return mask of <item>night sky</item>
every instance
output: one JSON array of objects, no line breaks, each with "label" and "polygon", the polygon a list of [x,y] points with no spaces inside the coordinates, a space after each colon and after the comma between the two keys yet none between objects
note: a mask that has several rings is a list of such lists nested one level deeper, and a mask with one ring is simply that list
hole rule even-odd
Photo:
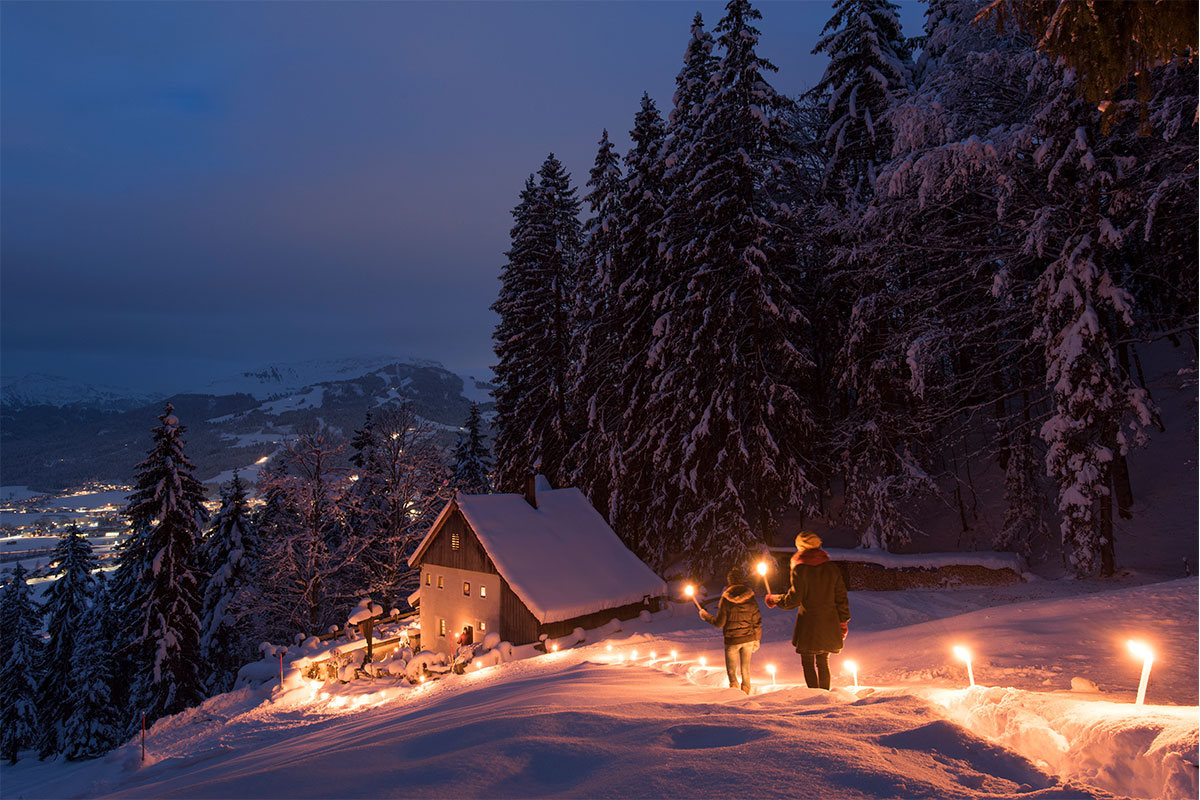
[{"label": "night sky", "polygon": [[[434,358],[457,370],[477,372],[491,365],[492,311],[514,206],[525,177],[555,151],[582,190],[603,127],[624,153],[641,93],[648,90],[666,116],[694,12],[700,10],[710,31],[722,15],[723,4],[684,1],[656,3],[2,3],[0,7],[0,365],[6,377],[35,371],[146,390],[175,391],[272,361],[386,355]],[[818,81],[826,60],[809,53],[832,9],[822,1],[762,3],[760,53],[780,67],[773,85],[793,96]],[[919,34],[923,4],[901,3],[906,33]]]}]

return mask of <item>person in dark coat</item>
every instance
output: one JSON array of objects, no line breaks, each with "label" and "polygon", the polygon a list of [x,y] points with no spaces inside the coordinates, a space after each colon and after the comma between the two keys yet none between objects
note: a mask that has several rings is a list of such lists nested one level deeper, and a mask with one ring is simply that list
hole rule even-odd
[{"label": "person in dark coat", "polygon": [[765,601],[769,608],[798,609],[792,642],[801,657],[807,687],[830,690],[829,654],[841,652],[847,634],[850,617],[846,588],[840,569],[821,548],[821,539],[813,533],[803,532],[796,537],[797,552],[791,559],[791,585],[787,593],[780,595],[768,594]]},{"label": "person in dark coat", "polygon": [[716,616],[702,609],[698,612],[703,620],[723,630],[725,650],[725,662],[730,688],[739,688],[739,670],[740,674],[740,688],[747,694],[751,694],[750,662],[752,654],[759,648],[762,630],[761,613],[752,587],[746,583],[742,570],[734,568],[727,575],[728,586],[722,594]]}]

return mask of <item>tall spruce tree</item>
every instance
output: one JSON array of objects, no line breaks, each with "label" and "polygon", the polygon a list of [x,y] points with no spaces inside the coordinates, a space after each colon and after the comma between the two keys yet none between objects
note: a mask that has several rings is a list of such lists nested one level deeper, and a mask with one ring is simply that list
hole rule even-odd
[{"label": "tall spruce tree", "polygon": [[770,541],[783,509],[808,506],[811,488],[803,465],[812,416],[794,387],[801,385],[812,363],[804,353],[806,320],[794,301],[795,255],[791,240],[789,208],[780,203],[794,177],[795,165],[789,154],[788,101],[773,90],[764,74],[776,68],[757,54],[758,30],[751,24],[762,16],[744,0],[731,0],[716,30],[724,54],[709,84],[692,158],[698,167],[688,192],[694,202],[697,239],[682,252],[688,257],[671,265],[670,307],[657,324],[653,359],[660,369],[650,414],[664,430],[656,446],[656,476],[675,505],[664,509],[667,528],[674,531],[695,563],[710,567],[737,557],[754,542]]},{"label": "tall spruce tree", "polygon": [[222,502],[211,523],[207,537],[203,541],[201,558],[209,578],[205,585],[201,613],[201,647],[202,679],[209,695],[230,691],[241,666],[255,658],[255,652],[243,618],[247,613],[251,589],[258,568],[259,548],[252,526],[245,485],[235,469],[231,483],[222,489]]},{"label": "tall spruce tree", "polygon": [[644,93],[630,133],[632,145],[625,158],[625,179],[619,236],[619,257],[626,274],[616,293],[621,323],[618,347],[619,368],[614,406],[619,413],[612,451],[603,460],[609,471],[609,503],[606,514],[615,531],[647,561],[658,562],[655,527],[643,524],[645,511],[650,505],[648,480],[654,457],[644,446],[649,428],[646,410],[655,374],[649,363],[655,321],[658,315],[654,301],[667,285],[660,250],[660,236],[666,201],[664,150],[667,129],[652,99]]},{"label": "tall spruce tree", "polygon": [[492,307],[501,317],[494,335],[496,356],[496,417],[495,456],[498,487],[511,489],[519,485],[530,468],[536,466],[556,485],[564,485],[567,450],[572,439],[567,379],[571,355],[571,313],[581,238],[579,204],[563,165],[551,154],[539,169],[537,185],[529,180],[513,213],[512,244],[501,278],[502,286],[498,300]]},{"label": "tall spruce tree", "polygon": [[111,643],[109,598],[102,572],[97,574],[98,581],[92,604],[81,619],[80,634],[76,641],[74,657],[66,667],[71,693],[69,699],[69,713],[61,739],[61,751],[68,760],[77,760],[99,757],[120,743],[121,727],[113,700],[113,685],[117,681]]},{"label": "tall spruce tree", "polygon": [[76,688],[73,684],[70,666],[78,654],[78,643],[83,633],[84,617],[91,603],[95,588],[94,572],[98,564],[90,542],[75,525],[71,525],[60,538],[52,558],[52,575],[56,578],[45,592],[42,609],[48,638],[42,650],[39,670],[41,678],[38,691],[41,722],[39,756],[44,758],[62,750],[68,721],[73,709],[72,698]]},{"label": "tall spruce tree", "polygon": [[895,6],[887,0],[835,0],[833,14],[812,53],[827,53],[830,62],[822,78],[811,92],[828,99],[828,128],[825,134],[826,147],[829,154],[825,177],[826,189],[829,194],[847,201],[870,196],[878,166],[890,158],[891,140],[886,115],[896,96],[907,88],[911,78],[911,46],[903,35]]},{"label": "tall spruce tree", "polygon": [[607,461],[615,446],[619,413],[615,388],[620,367],[618,346],[624,322],[617,299],[618,289],[625,279],[626,267],[621,257],[619,241],[623,185],[619,156],[604,129],[587,185],[590,190],[584,199],[592,213],[587,222],[575,279],[576,293],[571,326],[571,360],[568,376],[570,386],[569,405],[574,410],[576,435],[570,445],[567,460],[568,484],[578,487],[597,508],[606,508],[611,487],[611,476]]},{"label": "tall spruce tree", "polygon": [[469,413],[455,447],[451,482],[453,488],[466,494],[491,494],[491,460],[482,430],[483,422],[479,404],[472,401]]},{"label": "tall spruce tree", "polygon": [[201,587],[204,578],[199,549],[202,525],[206,518],[203,487],[193,475],[193,467],[184,450],[183,428],[172,407],[168,402],[153,433],[153,446],[140,465],[125,513],[131,524],[131,535],[119,558],[131,580],[121,588],[130,595],[119,599],[136,611],[136,624],[131,643],[134,670],[132,694],[133,708],[146,714],[147,723],[196,705],[205,698],[199,667]]},{"label": "tall spruce tree", "polygon": [[0,643],[3,647],[0,664],[0,756],[13,764],[17,762],[21,750],[34,747],[38,743],[40,722],[37,687],[38,679],[37,667],[41,660],[40,617],[27,582],[28,573],[19,561],[0,598]]}]

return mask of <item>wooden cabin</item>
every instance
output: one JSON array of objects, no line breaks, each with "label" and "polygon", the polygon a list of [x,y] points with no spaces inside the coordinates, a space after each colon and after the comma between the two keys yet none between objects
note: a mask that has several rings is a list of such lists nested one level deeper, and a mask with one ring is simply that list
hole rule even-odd
[{"label": "wooden cabin", "polygon": [[530,480],[524,494],[456,495],[443,510],[407,563],[420,571],[420,586],[409,601],[419,608],[422,649],[452,653],[465,630],[474,642],[495,631],[503,641],[519,645],[565,635],[577,627],[589,630],[613,619],[631,619],[644,610],[656,611],[667,590],[666,583],[627,548],[577,488],[552,489],[542,476]]}]

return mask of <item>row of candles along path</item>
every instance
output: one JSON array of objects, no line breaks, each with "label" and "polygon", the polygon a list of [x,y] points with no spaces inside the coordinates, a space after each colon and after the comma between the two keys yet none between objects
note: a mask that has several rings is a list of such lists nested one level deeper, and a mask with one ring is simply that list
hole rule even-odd
[{"label": "row of candles along path", "polygon": [[[1131,653],[1143,660],[1143,666],[1135,705],[1143,705],[1150,672],[1154,657],[1152,649],[1143,642],[1128,640],[1127,645]],[[964,646],[958,644],[952,648],[953,655],[966,664],[969,686],[976,686],[973,674],[970,651]],[[766,560],[757,562],[756,570],[763,579],[768,593],[772,593],[767,578],[768,566]],[[684,587],[684,594],[692,600],[698,609],[703,610],[695,593],[695,585],[689,584]],[[854,688],[858,688],[857,665],[854,661],[848,660],[843,662],[844,669],[851,671],[854,677]],[[767,669],[775,685],[775,665],[768,664]],[[700,664],[704,666],[704,659],[700,658]],[[676,655],[672,650],[672,660]]]}]

